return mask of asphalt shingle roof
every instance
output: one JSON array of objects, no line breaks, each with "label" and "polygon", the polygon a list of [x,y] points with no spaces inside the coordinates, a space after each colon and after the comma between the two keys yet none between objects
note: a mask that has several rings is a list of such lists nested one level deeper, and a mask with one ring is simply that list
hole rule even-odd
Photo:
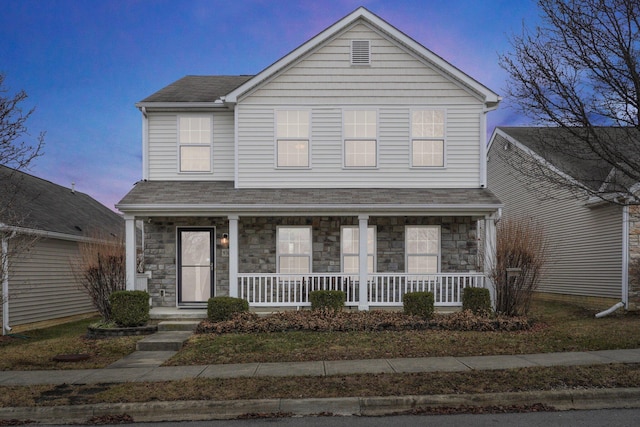
[{"label": "asphalt shingle roof", "polygon": [[231,76],[199,76],[189,75],[180,79],[158,91],[141,101],[142,103],[161,102],[173,103],[174,102],[213,102],[222,96],[226,95],[253,77],[249,75]]},{"label": "asphalt shingle roof", "polygon": [[[598,190],[607,179],[613,168],[611,164],[604,161],[589,148],[586,143],[562,128],[546,127],[501,127],[499,129],[533,151],[560,170],[593,190]],[[596,128],[596,132],[599,132],[604,141],[608,141],[616,145],[614,151],[624,156],[637,158],[640,154],[640,142],[629,140],[631,134],[628,129],[608,127],[610,128]],[[626,181],[625,177],[620,177],[620,182]]]},{"label": "asphalt shingle roof", "polygon": [[93,237],[102,232],[120,236],[124,234],[124,221],[122,217],[86,194],[69,189],[40,178],[2,166],[0,166],[0,202],[2,206],[0,210],[0,221],[7,225],[77,236]]},{"label": "asphalt shingle roof", "polygon": [[282,206],[294,206],[299,208],[328,207],[346,208],[362,206],[381,207],[396,206],[399,210],[407,206],[429,208],[448,206],[463,208],[467,206],[490,206],[496,209],[502,205],[498,198],[488,189],[437,189],[415,188],[307,188],[271,189],[234,189],[232,181],[140,181],[116,206],[123,211],[134,208],[161,206],[217,206],[221,208],[249,208],[257,206],[267,206],[275,208]]}]

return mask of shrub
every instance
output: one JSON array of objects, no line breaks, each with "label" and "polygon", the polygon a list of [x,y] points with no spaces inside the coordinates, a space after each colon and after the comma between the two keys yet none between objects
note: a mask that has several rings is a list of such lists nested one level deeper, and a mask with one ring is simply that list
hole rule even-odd
[{"label": "shrub", "polygon": [[113,292],[124,290],[126,282],[125,253],[124,243],[121,238],[112,236],[106,237],[99,235],[92,235],[91,239],[80,243],[79,248],[80,255],[77,260],[71,261],[71,269],[80,287],[90,298],[94,306],[105,322],[111,321],[111,311],[109,299]]},{"label": "shrub", "polygon": [[489,289],[468,287],[463,290],[462,299],[462,310],[469,310],[475,314],[483,315],[491,313],[491,302]]},{"label": "shrub", "polygon": [[109,298],[111,309],[111,318],[119,327],[133,327],[145,325],[149,318],[149,294],[144,291],[116,291],[111,294]]},{"label": "shrub", "polygon": [[215,297],[209,298],[207,306],[207,315],[208,319],[215,322],[224,321],[231,319],[235,313],[248,312],[249,310],[249,302],[243,299],[225,296]]},{"label": "shrub", "polygon": [[[528,313],[533,293],[538,287],[548,255],[548,246],[543,227],[531,218],[516,217],[514,218],[504,218],[498,223],[495,253],[495,268],[491,273],[496,289],[496,312],[510,316],[523,316]],[[510,269],[517,269],[518,275],[509,274]]]},{"label": "shrub", "polygon": [[434,312],[434,294],[431,292],[410,292],[403,295],[403,305],[404,313],[408,315],[420,316],[427,319],[431,318]]},{"label": "shrub", "polygon": [[312,310],[325,310],[337,312],[343,309],[346,298],[346,293],[342,291],[332,290],[319,290],[310,292],[309,297]]}]

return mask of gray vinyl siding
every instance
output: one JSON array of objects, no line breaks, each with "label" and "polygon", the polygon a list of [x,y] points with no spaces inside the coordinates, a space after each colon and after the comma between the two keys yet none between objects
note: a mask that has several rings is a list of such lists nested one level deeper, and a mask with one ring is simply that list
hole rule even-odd
[{"label": "gray vinyl siding", "polygon": [[[290,187],[424,187],[457,188],[478,187],[480,183],[480,123],[484,118],[481,101],[436,70],[364,24],[359,24],[339,35],[240,100],[237,106],[238,132],[238,188]],[[277,169],[275,162],[274,110],[304,108],[311,111],[311,163],[308,169]],[[378,112],[378,164],[376,169],[343,169],[342,112],[344,108],[372,109]],[[445,168],[412,168],[410,154],[410,114],[412,108],[438,108],[446,110]],[[371,66],[350,66],[350,43],[352,39],[371,40]]]},{"label": "gray vinyl siding", "polygon": [[149,180],[233,180],[234,174],[234,121],[233,112],[225,111],[212,113],[213,117],[213,166],[212,173],[179,173],[178,156],[177,113],[170,113],[150,112],[148,116],[148,146]]},{"label": "gray vinyl siding", "polygon": [[[40,239],[26,253],[22,253],[12,259],[9,270],[9,307],[10,325],[15,326],[65,317],[94,312],[95,310],[88,296],[80,290],[69,263],[78,256],[78,243],[70,241],[49,239]],[[9,244],[13,244],[10,239]]]},{"label": "gray vinyl siding", "polygon": [[503,213],[504,217],[534,217],[544,225],[546,235],[550,242],[550,262],[539,290],[543,292],[585,296],[621,298],[622,286],[622,209],[617,206],[586,207],[583,200],[578,200],[566,189],[545,187],[548,197],[540,198],[541,191],[535,191],[522,182],[523,178],[517,171],[506,162],[504,156],[508,156],[511,151],[504,149],[505,140],[497,135],[491,147],[488,159],[488,186],[505,205]]}]

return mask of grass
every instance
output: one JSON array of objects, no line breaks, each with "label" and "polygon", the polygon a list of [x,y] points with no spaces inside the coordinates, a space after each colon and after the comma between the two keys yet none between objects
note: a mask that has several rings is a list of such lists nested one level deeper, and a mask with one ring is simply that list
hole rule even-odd
[{"label": "grass", "polygon": [[[271,378],[193,379],[172,382],[75,385],[0,386],[0,406],[42,406],[123,402],[187,400],[224,400],[270,398],[323,398],[330,397],[450,394],[593,388],[640,387],[640,364],[612,364],[608,365],[564,367],[542,367],[489,371],[477,371],[442,373],[347,375],[324,377],[280,377],[275,381]],[[600,319],[594,319],[595,311],[558,303],[536,303],[532,311],[539,325],[528,332],[450,332],[434,331],[412,332],[346,333],[301,332],[285,333],[206,335],[192,337],[187,346],[172,359],[171,364],[236,363],[243,361],[281,361],[378,357],[401,357],[529,353],[559,351],[577,351],[640,347],[640,315],[619,313]],[[34,332],[29,340],[0,343],[0,361],[2,369],[39,366],[47,367],[49,363],[32,361],[25,364],[18,360],[34,352],[52,356],[52,349],[79,349],[83,352],[91,351],[105,364],[107,359],[114,360],[131,351],[135,341],[121,338],[87,343],[83,337],[88,322],[78,322],[72,325]],[[6,361],[14,352],[25,355],[13,357]]]},{"label": "grass", "polygon": [[517,332],[471,332],[427,330],[423,331],[375,332],[300,332],[233,334],[216,335],[212,334],[194,335],[180,352],[165,364],[174,366],[187,365],[262,362],[285,361],[339,360],[357,359],[484,355],[491,354],[517,354],[615,349],[640,347],[640,316],[632,314],[617,314],[599,319],[594,318],[595,311],[559,303],[548,302],[534,304],[532,314],[538,323],[532,330]]},{"label": "grass", "polygon": [[[135,350],[135,343],[143,337],[122,337],[102,339],[89,339],[85,337],[88,325],[98,320],[94,318],[69,323],[48,328],[30,331],[18,335],[14,338],[0,340],[0,370],[84,369],[95,368],[102,368],[122,358]],[[90,358],[84,361],[72,362],[56,362],[51,359],[58,354],[89,354]]]}]

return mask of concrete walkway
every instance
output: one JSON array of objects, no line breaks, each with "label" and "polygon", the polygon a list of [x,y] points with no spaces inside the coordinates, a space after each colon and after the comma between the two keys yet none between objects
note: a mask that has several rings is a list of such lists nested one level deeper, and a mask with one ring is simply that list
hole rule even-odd
[{"label": "concrete walkway", "polygon": [[47,384],[81,384],[166,381],[194,378],[224,378],[274,376],[321,376],[376,373],[456,372],[479,370],[493,370],[545,366],[566,366],[623,363],[640,363],[640,349],[599,351],[489,356],[411,358],[299,362],[231,364],[166,367],[159,366],[174,355],[176,351],[137,351],[104,369],[55,370],[37,371],[0,371],[0,386]]}]

